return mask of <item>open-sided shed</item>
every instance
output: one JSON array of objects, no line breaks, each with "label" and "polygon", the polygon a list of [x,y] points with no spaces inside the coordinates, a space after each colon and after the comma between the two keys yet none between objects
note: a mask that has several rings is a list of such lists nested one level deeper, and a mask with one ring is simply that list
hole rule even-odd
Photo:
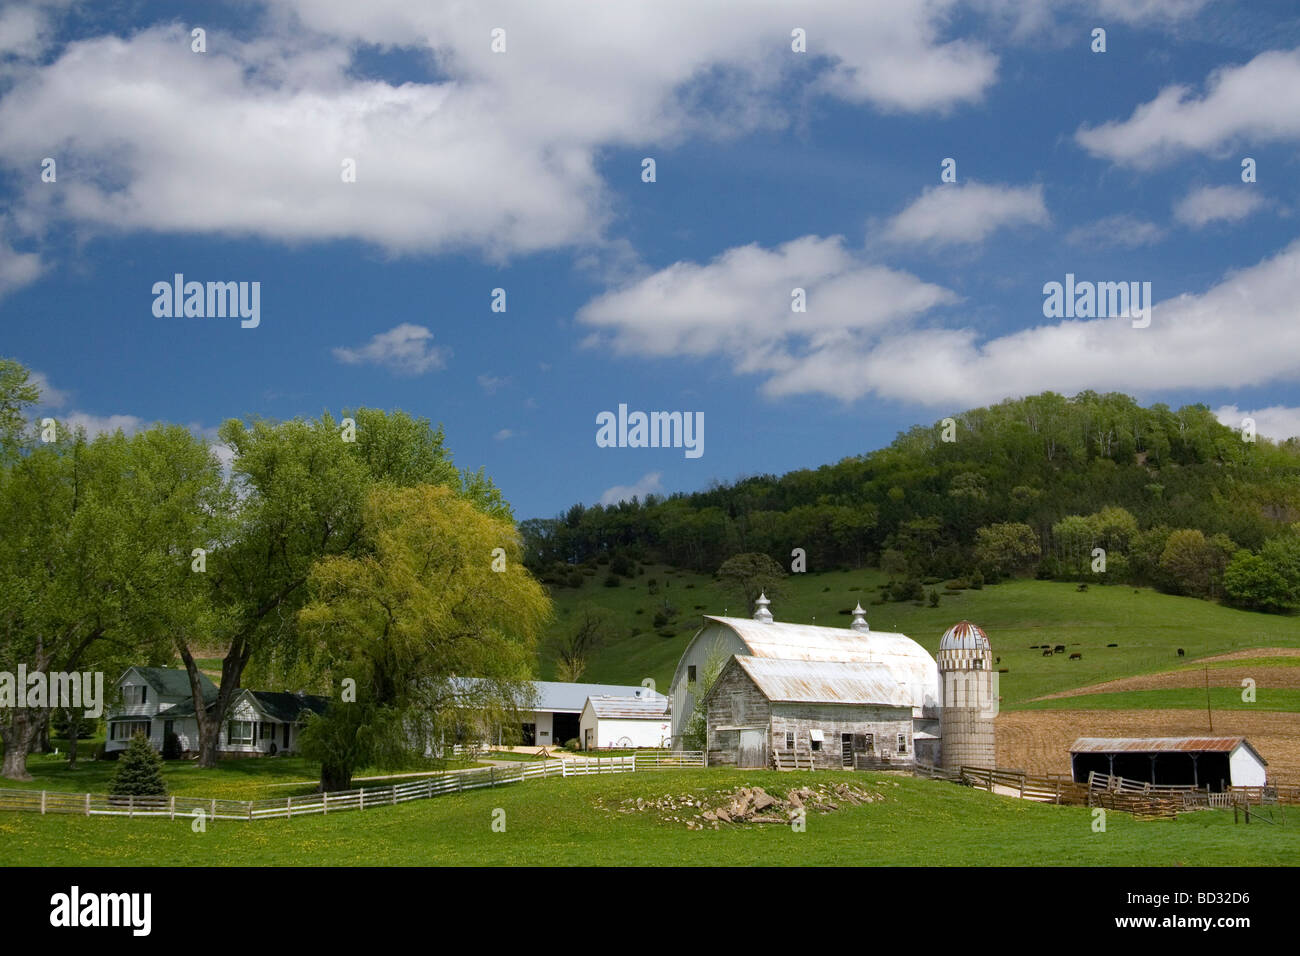
[{"label": "open-sided shed", "polygon": [[1073,780],[1086,783],[1091,772],[1103,773],[1138,781],[1164,785],[1191,785],[1219,792],[1228,786],[1261,786],[1266,783],[1267,763],[1244,737],[1086,738],[1075,740],[1070,750]]}]

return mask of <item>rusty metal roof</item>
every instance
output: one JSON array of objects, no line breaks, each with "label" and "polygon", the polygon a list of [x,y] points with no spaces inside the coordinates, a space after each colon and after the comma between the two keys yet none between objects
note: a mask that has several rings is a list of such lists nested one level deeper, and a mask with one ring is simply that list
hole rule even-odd
[{"label": "rusty metal roof", "polygon": [[785,660],[738,655],[734,658],[750,677],[763,695],[774,702],[853,704],[872,704],[911,708],[912,696],[907,686],[891,679],[889,671],[874,663]]},{"label": "rusty metal roof", "polygon": [[617,696],[590,696],[586,703],[590,706],[597,717],[623,719],[666,719],[668,714],[668,699],[660,694],[652,698],[641,698]]},{"label": "rusty metal roof", "polygon": [[1249,743],[1242,736],[1229,737],[1163,737],[1141,738],[1106,738],[1086,737],[1077,739],[1070,749],[1070,753],[1128,753],[1173,752],[1195,753],[1206,752],[1230,752],[1243,743],[1250,747]]},{"label": "rusty metal roof", "polygon": [[950,650],[987,650],[990,646],[987,636],[981,628],[967,620],[963,620],[952,627],[942,636],[939,646],[939,651]]},{"label": "rusty metal roof", "polygon": [[[802,662],[871,665],[862,675],[871,674],[874,680],[895,689],[900,686],[906,689],[910,705],[915,708],[934,707],[940,703],[940,677],[937,662],[920,644],[903,634],[879,631],[864,632],[851,629],[716,616],[705,616],[705,623],[716,623],[733,631],[741,640],[752,657],[794,663]],[[879,703],[894,699],[892,690],[890,695],[873,701]]]}]

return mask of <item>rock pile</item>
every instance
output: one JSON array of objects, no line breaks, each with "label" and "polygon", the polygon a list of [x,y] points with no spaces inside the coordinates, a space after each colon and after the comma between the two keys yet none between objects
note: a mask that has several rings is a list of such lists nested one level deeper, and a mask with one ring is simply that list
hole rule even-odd
[{"label": "rock pile", "polygon": [[661,798],[630,798],[621,802],[616,812],[625,813],[660,811],[666,821],[684,823],[688,829],[720,829],[723,825],[738,826],[757,824],[788,825],[798,810],[807,813],[827,813],[836,811],[843,805],[855,806],[882,800],[882,794],[847,783],[797,787],[789,791],[783,798],[767,792],[763,787],[743,787],[728,791],[715,791],[711,799],[691,794],[666,794]]}]

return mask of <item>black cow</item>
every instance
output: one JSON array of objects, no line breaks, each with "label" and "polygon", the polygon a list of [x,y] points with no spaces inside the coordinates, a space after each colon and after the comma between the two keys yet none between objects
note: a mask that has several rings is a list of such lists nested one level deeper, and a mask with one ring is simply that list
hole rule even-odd
[{"label": "black cow", "polygon": [[1183,648],[1177,648],[1177,657],[1181,657],[1185,656],[1185,652]]},{"label": "black cow", "polygon": [[1107,645],[1107,647],[1112,648],[1117,648],[1119,644],[1115,643],[1112,643]]},{"label": "black cow", "polygon": [[1052,649],[1056,653],[1061,653],[1066,650],[1065,645],[1057,645]]}]

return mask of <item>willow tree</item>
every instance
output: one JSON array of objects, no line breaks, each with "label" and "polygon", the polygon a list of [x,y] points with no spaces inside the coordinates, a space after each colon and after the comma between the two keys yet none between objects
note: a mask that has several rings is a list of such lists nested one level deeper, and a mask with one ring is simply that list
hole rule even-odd
[{"label": "willow tree", "polygon": [[369,491],[363,506],[360,554],[323,557],[312,567],[309,584],[311,600],[297,615],[301,632],[320,671],[336,689],[334,702],[322,717],[311,719],[303,732],[303,755],[320,762],[322,790],[346,789],[357,766],[395,764],[444,729],[481,718],[486,710],[502,720],[526,698],[539,633],[550,614],[549,598],[523,566],[520,541],[513,522],[446,486],[423,485],[407,488],[380,485]]}]

